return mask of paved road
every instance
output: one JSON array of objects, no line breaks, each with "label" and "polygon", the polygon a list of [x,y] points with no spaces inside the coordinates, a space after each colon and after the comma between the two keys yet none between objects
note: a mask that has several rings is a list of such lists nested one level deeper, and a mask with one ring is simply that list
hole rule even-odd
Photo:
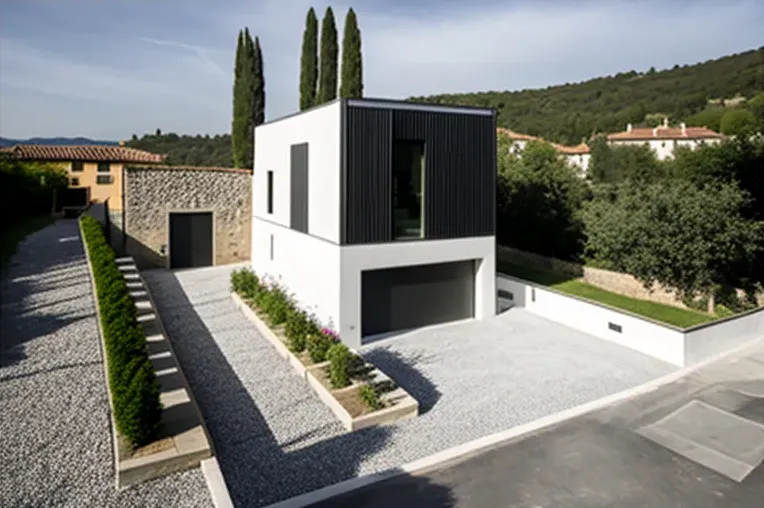
[{"label": "paved road", "polygon": [[2,302],[0,328],[0,506],[4,508],[80,507],[210,507],[211,501],[201,470],[171,476],[120,492],[115,489],[107,396],[94,306],[84,252],[75,220],[62,220],[28,237],[20,246],[8,269],[7,277],[2,281]]},{"label": "paved road", "polygon": [[258,507],[360,475],[388,469],[437,452],[642,383],[673,370],[671,366],[631,350],[586,335],[516,309],[493,319],[468,322],[405,334],[364,346],[362,353],[415,396],[421,405],[422,415],[409,421],[348,433],[314,393],[232,303],[229,292],[231,266],[169,272],[161,269],[143,273],[177,354],[203,412],[228,486],[237,508]]},{"label": "paved road", "polygon": [[482,508],[510,507],[515,508],[759,508],[764,506],[764,373],[764,344],[763,340],[743,354],[702,369],[681,380],[639,397],[513,441],[473,457],[412,476],[402,476],[311,506],[315,508],[378,508],[395,506]]}]

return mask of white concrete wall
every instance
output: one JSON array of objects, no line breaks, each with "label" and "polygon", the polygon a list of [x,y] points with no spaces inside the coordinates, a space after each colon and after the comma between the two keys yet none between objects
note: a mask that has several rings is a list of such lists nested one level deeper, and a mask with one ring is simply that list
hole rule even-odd
[{"label": "white concrete wall", "polygon": [[[336,326],[340,313],[340,285],[340,247],[330,242],[294,231],[286,227],[253,217],[252,269],[261,277],[266,275],[278,281],[293,294],[301,307],[314,313],[325,326]],[[273,238],[273,257],[271,260],[271,234]]]},{"label": "white concrete wall", "polygon": [[685,332],[685,359],[687,366],[696,363],[704,359],[718,354],[764,336],[764,308],[758,310],[709,324],[696,327]]},{"label": "white concrete wall", "polygon": [[[310,234],[338,244],[340,236],[340,103],[335,102],[298,115],[258,126],[255,130],[255,143],[253,189],[253,215],[279,224],[290,226],[290,161],[291,145],[308,142],[309,201],[308,206],[309,219],[308,230]],[[274,184],[273,214],[267,214],[267,174],[269,170],[274,172]]]},{"label": "white concrete wall", "polygon": [[382,244],[347,246],[341,248],[341,279],[340,326],[339,331],[345,343],[352,347],[358,347],[361,342],[361,271],[424,264],[431,264],[474,259],[480,260],[475,283],[475,318],[481,319],[496,315],[496,283],[495,236],[457,239],[425,241],[398,242]]},{"label": "white concrete wall", "polygon": [[[601,306],[534,286],[519,280],[501,275],[497,277],[497,289],[512,292],[517,305],[532,313],[602,339],[616,343],[662,360],[677,366],[683,366],[685,361],[684,354],[684,336],[683,332]],[[621,326],[621,333],[609,329],[609,322]]]}]

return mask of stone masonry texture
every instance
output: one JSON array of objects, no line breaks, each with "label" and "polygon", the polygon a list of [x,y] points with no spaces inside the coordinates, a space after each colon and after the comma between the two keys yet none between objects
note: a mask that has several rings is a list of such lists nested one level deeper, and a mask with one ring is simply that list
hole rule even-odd
[{"label": "stone masonry texture", "polygon": [[249,259],[251,248],[251,175],[247,173],[212,169],[207,170],[175,168],[128,168],[126,182],[126,218],[127,250],[141,267],[166,266],[166,247],[163,254],[163,246],[169,246],[168,213],[172,211],[214,211],[215,264],[220,265]]}]

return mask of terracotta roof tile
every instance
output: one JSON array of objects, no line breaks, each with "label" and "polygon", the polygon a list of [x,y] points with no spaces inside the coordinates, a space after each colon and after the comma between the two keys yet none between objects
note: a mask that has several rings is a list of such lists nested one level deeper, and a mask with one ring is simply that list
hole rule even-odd
[{"label": "terracotta roof tile", "polygon": [[119,146],[95,145],[16,145],[6,150],[22,160],[55,161],[129,162],[148,163],[163,163],[167,155],[156,154],[141,150]]},{"label": "terracotta roof tile", "polygon": [[132,164],[127,166],[129,170],[164,170],[187,171],[207,171],[228,172],[246,174],[252,174],[253,170],[245,168],[236,168],[224,167],[206,166],[166,165],[148,165]]},{"label": "terracotta roof tile", "polygon": [[686,127],[683,132],[681,127],[661,127],[654,128],[634,128],[630,131],[626,131],[610,134],[606,137],[610,140],[639,140],[662,139],[722,139],[726,137],[705,127]]},{"label": "terracotta roof tile", "polygon": [[[574,147],[548,142],[559,152],[566,155],[588,154],[590,150],[588,146],[584,142]],[[542,138],[525,134],[518,133],[509,129],[501,128],[497,128],[497,131],[507,136],[511,139],[517,141],[546,141]]]}]

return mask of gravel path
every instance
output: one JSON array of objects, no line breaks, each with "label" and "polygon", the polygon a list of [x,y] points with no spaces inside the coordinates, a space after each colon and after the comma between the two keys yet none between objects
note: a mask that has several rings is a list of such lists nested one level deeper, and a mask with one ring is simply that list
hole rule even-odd
[{"label": "gravel path", "polygon": [[412,421],[347,433],[307,386],[235,308],[228,294],[230,266],[174,272],[159,270],[144,273],[175,348],[205,416],[224,476],[237,508],[259,507],[358,475],[394,467],[468,441],[634,386],[674,370],[670,365],[574,331],[517,310],[487,321],[476,321],[408,334],[366,346],[362,352],[415,396],[422,405],[424,414]]},{"label": "gravel path", "polygon": [[76,220],[59,220],[54,224],[28,237],[20,246],[2,283],[2,313],[0,351],[0,504],[3,508],[32,507],[208,507],[212,504],[201,470],[174,475],[119,492],[115,488],[107,396],[90,282]]}]

